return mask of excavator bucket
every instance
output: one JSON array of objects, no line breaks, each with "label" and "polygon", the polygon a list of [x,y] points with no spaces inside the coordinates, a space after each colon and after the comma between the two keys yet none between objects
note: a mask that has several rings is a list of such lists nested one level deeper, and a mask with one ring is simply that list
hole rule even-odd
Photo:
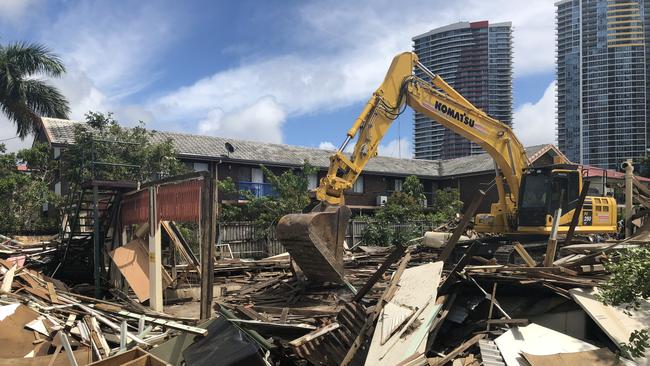
[{"label": "excavator bucket", "polygon": [[308,278],[313,281],[320,282],[343,282],[343,257],[344,251],[343,242],[345,238],[346,230],[351,213],[350,209],[346,206],[329,207],[325,208],[319,205],[310,213],[284,215],[279,221],[277,229],[277,237]]}]

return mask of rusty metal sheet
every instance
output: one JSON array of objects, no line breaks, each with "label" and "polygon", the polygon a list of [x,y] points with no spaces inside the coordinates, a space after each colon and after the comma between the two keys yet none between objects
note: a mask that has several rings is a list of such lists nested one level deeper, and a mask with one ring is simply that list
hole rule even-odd
[{"label": "rusty metal sheet", "polygon": [[179,183],[167,184],[158,187],[157,195],[158,215],[159,220],[187,222],[189,221],[198,222],[200,218],[201,202],[201,193],[203,184],[203,180],[192,180]]},{"label": "rusty metal sheet", "polygon": [[[191,180],[178,183],[166,184],[158,186],[156,195],[157,201],[158,220],[186,222],[191,221],[198,222],[200,218],[201,202],[201,193],[203,184],[203,180]],[[149,218],[149,189],[144,189],[136,193],[128,196],[122,201],[121,217],[124,225],[140,224],[148,222]]]},{"label": "rusty metal sheet", "polygon": [[147,223],[149,218],[149,192],[145,189],[124,198],[122,202],[121,214],[122,225],[130,225]]}]

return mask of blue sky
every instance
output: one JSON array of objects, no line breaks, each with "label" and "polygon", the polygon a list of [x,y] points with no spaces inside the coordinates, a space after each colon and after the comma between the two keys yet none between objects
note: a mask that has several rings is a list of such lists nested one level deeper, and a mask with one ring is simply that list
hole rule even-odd
[{"label": "blue sky", "polygon": [[[554,7],[551,0],[514,0],[402,1],[397,7],[395,1],[302,1],[280,0],[256,1],[148,1],[0,0],[0,42],[31,41],[44,43],[63,59],[69,71],[64,78],[53,81],[70,99],[73,119],[81,119],[88,110],[114,112],[121,124],[132,125],[142,119],[150,128],[316,147],[339,146],[346,131],[384,75],[393,55],[411,49],[411,37],[437,27],[458,21],[512,21],[514,28],[514,74],[515,130],[526,145],[555,141],[554,94]],[[412,113],[405,113],[391,128],[380,149],[380,154],[409,157],[412,150]],[[4,117],[0,116],[0,139],[12,139],[15,130]],[[11,150],[32,142],[13,139],[5,141]]]}]

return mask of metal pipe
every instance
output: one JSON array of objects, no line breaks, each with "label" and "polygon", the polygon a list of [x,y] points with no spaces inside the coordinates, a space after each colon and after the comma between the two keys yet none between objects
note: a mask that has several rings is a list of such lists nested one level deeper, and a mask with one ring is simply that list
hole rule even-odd
[{"label": "metal pipe", "polygon": [[633,176],[634,167],[631,159],[627,159],[622,165],[625,170],[625,235],[626,239],[632,236],[632,229],[630,219],[632,215],[633,201],[633,182],[634,174]]},{"label": "metal pipe", "polygon": [[426,67],[419,61],[417,61],[415,65],[428,76],[430,77],[432,82],[437,78],[437,75],[435,74]]},{"label": "metal pipe", "polygon": [[351,136],[347,135],[345,140],[339,148],[338,151],[342,152],[347,146],[347,145],[351,139]]}]

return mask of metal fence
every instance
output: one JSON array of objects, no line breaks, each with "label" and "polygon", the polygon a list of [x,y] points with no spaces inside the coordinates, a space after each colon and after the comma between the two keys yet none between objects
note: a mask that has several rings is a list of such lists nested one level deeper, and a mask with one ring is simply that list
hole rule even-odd
[{"label": "metal fence", "polygon": [[[227,243],[234,258],[251,259],[259,259],[283,253],[285,250],[279,241],[277,240],[275,230],[267,234],[260,232],[253,222],[249,221],[244,221],[240,222],[223,222],[219,224],[219,242],[221,251],[229,255],[226,245]],[[350,220],[346,235],[346,241],[349,247],[362,244],[362,239],[369,222],[366,220]],[[414,226],[420,231],[423,236],[426,231],[434,230],[432,226],[429,222],[417,221],[409,224],[401,225],[392,225],[397,230],[409,228],[409,230]]]},{"label": "metal fence", "polygon": [[255,226],[254,222],[248,221],[241,222],[223,222],[219,224],[219,235],[218,244],[221,244],[220,250],[227,252],[226,246],[227,244],[234,258],[259,259],[283,253],[285,250],[275,236],[275,229],[268,234],[263,233]]}]

